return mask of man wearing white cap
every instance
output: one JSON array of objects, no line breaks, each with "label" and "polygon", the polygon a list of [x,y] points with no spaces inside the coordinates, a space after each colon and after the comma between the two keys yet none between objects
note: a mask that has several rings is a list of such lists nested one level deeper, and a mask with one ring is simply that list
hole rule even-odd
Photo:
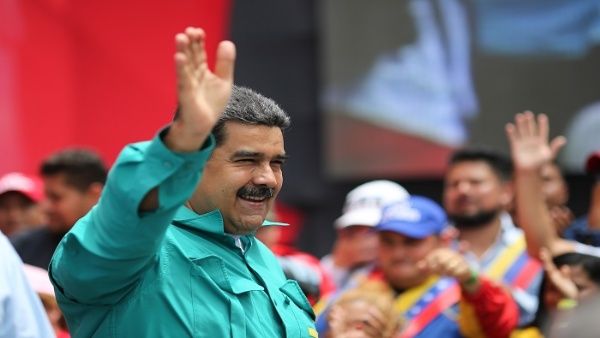
[{"label": "man wearing white cap", "polygon": [[[373,228],[381,241],[375,267],[362,279],[354,280],[349,290],[367,283],[376,284],[395,294],[394,309],[403,321],[401,332],[391,336],[420,338],[455,337],[507,337],[516,326],[518,319],[518,308],[510,294],[500,285],[484,276],[480,276],[457,249],[452,247],[453,231],[448,225],[445,213],[437,203],[425,197],[412,195],[408,200],[384,206],[379,223]],[[386,328],[384,316],[376,311],[367,311],[358,315],[362,321],[360,326],[354,328],[353,337],[381,337]],[[328,332],[329,308],[325,308],[317,318],[316,326],[320,334],[326,336]],[[330,302],[335,300],[343,292],[332,296]]]},{"label": "man wearing white cap", "polygon": [[338,289],[343,288],[348,281],[352,279],[351,277],[368,271],[377,254],[378,240],[377,234],[370,230],[380,221],[382,207],[388,204],[407,200],[409,196],[408,192],[400,185],[391,181],[383,180],[376,180],[359,185],[347,194],[342,216],[337,219],[334,224],[337,231],[337,238],[331,254],[324,256],[320,263],[333,278],[335,284]]}]

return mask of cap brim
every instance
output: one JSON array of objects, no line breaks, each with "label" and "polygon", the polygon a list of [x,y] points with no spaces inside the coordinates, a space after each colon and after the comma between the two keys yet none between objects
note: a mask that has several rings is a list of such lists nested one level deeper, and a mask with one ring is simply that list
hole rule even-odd
[{"label": "cap brim", "polygon": [[40,201],[40,198],[30,191],[15,189],[6,189],[1,191],[0,190],[0,195],[3,195],[7,193],[14,192],[18,193],[24,196],[29,199],[32,203],[36,203]]},{"label": "cap brim", "polygon": [[392,221],[377,225],[374,230],[378,232],[388,231],[396,233],[412,238],[422,239],[437,234],[437,232],[427,229],[427,225],[411,223]]},{"label": "cap brim", "polygon": [[367,226],[374,227],[379,221],[381,217],[381,210],[377,208],[362,208],[347,212],[337,219],[334,224],[337,229],[341,229],[350,226]]}]

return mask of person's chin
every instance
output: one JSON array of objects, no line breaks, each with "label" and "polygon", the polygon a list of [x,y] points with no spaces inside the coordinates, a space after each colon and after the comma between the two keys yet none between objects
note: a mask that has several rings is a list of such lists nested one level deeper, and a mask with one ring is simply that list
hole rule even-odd
[{"label": "person's chin", "polygon": [[263,215],[248,215],[242,217],[241,221],[238,226],[237,229],[240,234],[245,234],[250,233],[255,231],[262,226],[263,222],[264,224],[265,216]]},{"label": "person's chin", "polygon": [[413,265],[409,266],[405,265],[403,266],[398,266],[394,268],[391,272],[393,278],[398,280],[405,281],[409,281],[410,285],[412,280],[416,280],[421,278],[422,276],[421,272]]}]

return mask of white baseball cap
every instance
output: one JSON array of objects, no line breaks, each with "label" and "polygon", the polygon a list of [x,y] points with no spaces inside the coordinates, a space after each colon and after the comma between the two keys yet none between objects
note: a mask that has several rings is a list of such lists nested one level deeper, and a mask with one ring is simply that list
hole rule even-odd
[{"label": "white baseball cap", "polygon": [[336,229],[342,229],[352,225],[373,226],[377,225],[381,217],[382,208],[389,204],[398,202],[407,201],[410,195],[402,186],[394,182],[386,180],[378,180],[365,183],[355,188],[347,194],[342,216],[337,219],[334,224]]}]

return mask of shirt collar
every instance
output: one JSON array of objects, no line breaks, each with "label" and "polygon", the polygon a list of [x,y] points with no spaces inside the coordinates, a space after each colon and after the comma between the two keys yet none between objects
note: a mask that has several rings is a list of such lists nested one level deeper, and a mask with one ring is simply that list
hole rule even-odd
[{"label": "shirt collar", "polygon": [[[508,212],[503,212],[499,215],[500,219],[500,229],[495,241],[480,258],[471,252],[464,253],[471,265],[484,267],[491,263],[497,256],[500,251],[513,243],[518,238],[520,230],[514,224],[512,218]],[[458,238],[454,244],[457,249],[459,244],[459,243]]]},{"label": "shirt collar", "polygon": [[500,232],[499,239],[503,244],[507,246],[511,244],[516,240],[517,240],[520,232],[520,230],[516,227],[510,214],[504,211],[500,216],[501,228]]},{"label": "shirt collar", "polygon": [[[185,206],[181,206],[177,211],[173,221],[184,224],[187,226],[203,231],[216,234],[226,234],[224,228],[223,217],[220,211],[217,209],[204,214],[197,214],[192,210]],[[265,220],[261,226],[286,226],[290,224],[280,222],[276,222]]]}]

